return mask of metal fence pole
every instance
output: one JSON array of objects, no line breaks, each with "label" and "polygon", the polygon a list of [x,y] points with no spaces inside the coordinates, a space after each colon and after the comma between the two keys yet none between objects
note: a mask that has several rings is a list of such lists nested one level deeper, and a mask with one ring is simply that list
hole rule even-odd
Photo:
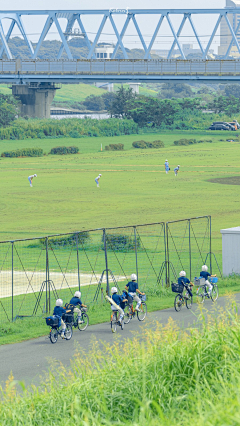
[{"label": "metal fence pole", "polygon": [[104,246],[105,258],[106,272],[107,288],[107,293],[109,297],[110,295],[109,285],[108,270],[108,263],[107,252],[106,235],[106,230],[104,227],[103,232]]},{"label": "metal fence pole", "polygon": [[210,272],[212,276],[212,247],[211,232],[211,216],[209,216],[209,243],[210,259]]},{"label": "metal fence pole", "polygon": [[191,272],[192,274],[191,269],[191,220],[189,219],[188,223],[189,221],[189,258],[190,274],[190,282],[191,280]]},{"label": "metal fence pole", "polygon": [[80,290],[80,275],[79,262],[79,258],[78,243],[78,234],[76,234],[76,244],[77,254],[77,258],[78,274],[78,280],[79,292]]},{"label": "metal fence pole", "polygon": [[12,320],[13,322],[14,314],[14,273],[13,264],[14,254],[13,256],[14,248],[14,244],[12,241]]},{"label": "metal fence pole", "polygon": [[167,244],[167,249],[166,247],[167,253],[167,273],[166,271],[167,279],[167,286],[171,285],[170,284],[170,267],[169,252],[169,248],[168,231],[168,223],[166,223],[166,228]]},{"label": "metal fence pole", "polygon": [[135,253],[136,265],[137,281],[138,283],[138,263],[137,248],[137,241],[136,230],[136,226],[134,226],[134,230],[135,244]]},{"label": "metal fence pole", "polygon": [[48,310],[48,280],[49,276],[48,263],[48,237],[46,237],[46,313],[50,312]]},{"label": "metal fence pole", "polygon": [[165,223],[163,224],[164,232],[164,240],[165,256],[165,285],[167,285],[167,279],[168,275],[167,270],[167,254],[166,239],[166,234]]}]

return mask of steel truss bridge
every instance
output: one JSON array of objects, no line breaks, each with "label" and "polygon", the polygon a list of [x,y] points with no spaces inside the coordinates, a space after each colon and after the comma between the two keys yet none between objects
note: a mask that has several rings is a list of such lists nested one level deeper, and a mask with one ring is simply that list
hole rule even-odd
[{"label": "steel truss bridge", "polygon": [[[173,38],[173,42],[169,50],[168,59],[172,57],[175,47],[178,47],[182,60],[186,59],[180,43],[180,37],[187,21],[190,25],[194,38],[190,39],[192,43],[196,42],[201,50],[203,60],[207,59],[210,48],[222,20],[225,21],[231,36],[231,40],[225,55],[225,59],[229,56],[232,46],[236,46],[240,54],[240,47],[238,42],[237,35],[240,29],[240,20],[238,23],[237,28],[233,28],[229,15],[240,14],[240,8],[227,8],[223,9],[134,9],[87,10],[31,11],[29,10],[21,11],[0,11],[0,37],[2,44],[0,51],[0,57],[2,59],[4,52],[9,60],[13,58],[9,45],[9,40],[16,25],[28,47],[29,53],[31,59],[37,59],[42,44],[54,23],[58,34],[62,43],[56,59],[60,59],[65,49],[69,61],[73,59],[70,47],[68,42],[73,34],[73,30],[76,25],[84,38],[88,49],[87,59],[95,59],[95,49],[108,19],[110,22],[117,42],[111,59],[115,59],[119,48],[121,49],[124,59],[128,59],[128,55],[123,40],[130,22],[134,25],[137,34],[144,50],[144,59],[150,59],[153,45],[164,21],[167,22],[170,32]],[[24,24],[25,17],[34,17],[41,16],[47,18],[40,34],[39,40],[34,50],[34,48]],[[210,16],[215,24],[206,46],[204,47],[194,21],[196,21],[200,15]],[[138,23],[139,17],[157,17],[157,24],[153,31],[151,39],[148,46]],[[93,42],[91,42],[85,29],[84,22],[84,16],[97,15],[103,16],[101,22],[98,28]],[[119,33],[115,20],[116,15],[123,15],[125,23]],[[180,25],[174,25],[172,21],[172,16],[179,16],[181,19]],[[3,22],[5,19],[9,20],[10,24],[6,34],[3,27]],[[58,20],[63,18],[66,22],[64,30]]]}]

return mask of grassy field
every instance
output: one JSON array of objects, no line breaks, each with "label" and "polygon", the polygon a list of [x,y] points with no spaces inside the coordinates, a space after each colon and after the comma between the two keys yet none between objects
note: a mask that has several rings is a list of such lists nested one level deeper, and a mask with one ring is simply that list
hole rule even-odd
[{"label": "grassy field", "polygon": [[[221,247],[220,228],[238,225],[239,207],[239,190],[237,185],[225,185],[208,181],[214,179],[240,175],[239,159],[240,155],[240,143],[218,141],[228,138],[229,134],[204,132],[198,133],[181,132],[175,133],[135,135],[120,137],[47,140],[1,141],[1,151],[23,147],[42,147],[47,154],[52,147],[59,145],[78,145],[81,154],[70,156],[46,156],[39,158],[0,159],[1,215],[0,240],[30,237],[62,232],[69,232],[104,227],[111,227],[174,220],[208,214],[212,215],[213,249],[219,251]],[[131,148],[132,142],[141,139],[152,141],[159,138],[164,141],[166,147],[158,150],[139,150]],[[173,141],[182,137],[211,138],[214,142],[187,146],[173,147]],[[101,145],[122,142],[125,146],[125,152],[100,152]],[[29,187],[27,176],[36,172],[38,176],[34,181],[33,188]],[[163,163],[167,157],[171,168],[170,174],[165,175]],[[100,188],[96,188],[94,180],[98,173],[102,173]],[[178,178],[174,177],[173,168],[180,163],[181,168]]]}]

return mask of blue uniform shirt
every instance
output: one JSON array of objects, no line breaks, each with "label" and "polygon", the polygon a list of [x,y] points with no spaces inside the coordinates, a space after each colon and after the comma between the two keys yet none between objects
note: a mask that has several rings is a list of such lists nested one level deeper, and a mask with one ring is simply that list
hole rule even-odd
[{"label": "blue uniform shirt", "polygon": [[208,276],[209,277],[212,275],[210,273],[205,271],[201,271],[200,274],[200,276],[204,278],[206,280],[208,280]]},{"label": "blue uniform shirt", "polygon": [[70,304],[74,305],[75,306],[80,305],[81,307],[82,303],[81,300],[79,298],[75,297],[74,297],[70,300]]},{"label": "blue uniform shirt", "polygon": [[123,297],[124,296],[121,296],[116,293],[115,292],[112,296],[113,301],[118,305],[120,305],[121,301],[122,303]]},{"label": "blue uniform shirt", "polygon": [[136,293],[136,289],[138,289],[138,283],[134,281],[134,282],[132,281],[130,282],[125,286],[129,288],[128,289],[129,293]]},{"label": "blue uniform shirt", "polygon": [[178,280],[178,284],[182,284],[183,281],[184,283],[185,284],[189,284],[190,282],[190,280],[186,277],[179,277]]},{"label": "blue uniform shirt", "polygon": [[179,167],[177,166],[178,167],[174,168],[174,172],[179,171]]},{"label": "blue uniform shirt", "polygon": [[62,318],[62,316],[65,312],[66,314],[66,310],[62,307],[58,306],[55,306],[53,313],[53,315],[57,316],[61,318]]}]

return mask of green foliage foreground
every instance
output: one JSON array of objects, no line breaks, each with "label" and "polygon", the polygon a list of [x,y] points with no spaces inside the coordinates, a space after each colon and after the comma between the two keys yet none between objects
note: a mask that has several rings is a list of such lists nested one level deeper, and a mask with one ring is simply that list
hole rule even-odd
[{"label": "green foliage foreground", "polygon": [[200,329],[180,330],[171,319],[167,325],[149,324],[145,329],[143,339],[134,338],[121,344],[116,340],[114,345],[106,345],[103,351],[95,341],[87,357],[78,348],[69,371],[63,367],[56,369],[51,364],[51,371],[42,384],[42,389],[34,388],[29,392],[23,386],[23,396],[16,395],[14,379],[10,377],[2,394],[0,405],[1,426],[19,426],[72,425],[78,426],[123,425],[147,426],[163,425],[169,426],[190,425],[240,425],[240,323],[237,312],[233,310],[229,315],[224,314],[206,324],[204,313],[200,313]]}]

